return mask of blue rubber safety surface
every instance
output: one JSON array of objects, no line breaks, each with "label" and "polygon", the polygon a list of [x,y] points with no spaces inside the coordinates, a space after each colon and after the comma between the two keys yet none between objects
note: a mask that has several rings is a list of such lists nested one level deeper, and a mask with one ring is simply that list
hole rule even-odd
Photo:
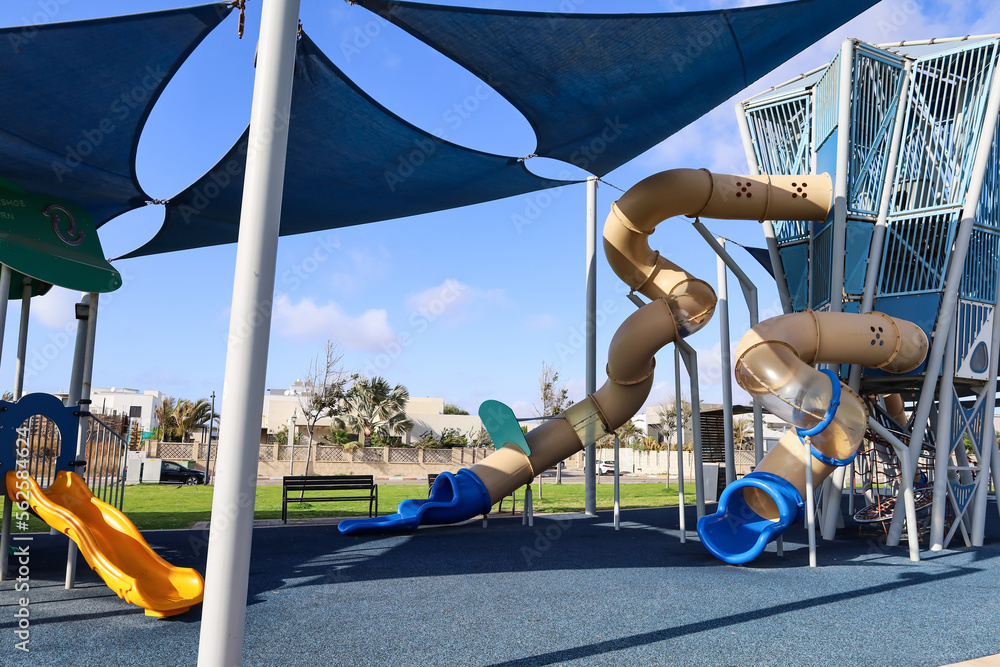
[{"label": "blue rubber safety surface", "polygon": [[[819,542],[818,569],[809,569],[805,532],[799,525],[786,532],[784,558],[777,557],[773,543],[759,558],[744,566],[729,566],[709,555],[689,529],[687,544],[679,544],[677,509],[625,510],[621,532],[614,532],[610,513],[536,518],[534,527],[522,526],[519,518],[492,517],[486,530],[478,519],[459,526],[436,526],[397,536],[342,536],[333,525],[262,527],[254,531],[244,650],[245,665],[608,665],[940,665],[1000,652],[1000,630],[992,612],[1000,563],[1000,528],[992,501],[986,547],[922,553],[922,562],[910,563],[906,547],[887,548],[874,532],[863,536],[855,525],[842,530],[836,542]],[[78,588],[64,590],[65,536],[36,535],[30,545],[30,591],[15,593],[13,581],[0,582],[1,664],[41,666],[195,665],[202,607],[174,619],[154,619],[120,600],[80,559]],[[144,536],[168,562],[205,569],[207,531],[149,531]],[[14,614],[21,596],[30,597],[30,654],[14,649]],[[687,527],[695,527],[694,512],[688,511]]]}]

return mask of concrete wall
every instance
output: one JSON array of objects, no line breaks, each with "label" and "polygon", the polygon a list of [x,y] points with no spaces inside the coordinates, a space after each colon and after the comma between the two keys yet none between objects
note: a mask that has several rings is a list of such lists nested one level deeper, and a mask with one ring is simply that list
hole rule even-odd
[{"label": "concrete wall", "polygon": [[[291,474],[304,475],[369,474],[382,477],[398,476],[419,478],[431,473],[452,472],[472,466],[494,452],[493,448],[470,448],[436,449],[373,447],[345,451],[340,447],[314,444],[309,452],[308,469],[306,446],[304,440],[295,449],[293,466],[290,461],[290,448],[275,444],[259,446],[258,476],[279,477]],[[205,470],[207,445],[195,443],[166,443],[146,441],[146,452],[149,457],[178,462],[200,470]],[[583,452],[566,459],[569,467],[583,467]],[[217,445],[212,446],[213,470],[217,452]]]}]

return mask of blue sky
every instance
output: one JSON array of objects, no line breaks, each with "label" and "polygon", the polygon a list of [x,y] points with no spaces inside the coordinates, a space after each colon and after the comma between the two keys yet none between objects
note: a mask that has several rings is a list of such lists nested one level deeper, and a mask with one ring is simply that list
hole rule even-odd
[{"label": "blue sky", "polygon": [[[341,342],[346,370],[381,374],[408,387],[413,396],[440,396],[473,412],[490,397],[511,404],[520,416],[532,416],[542,361],[553,364],[575,400],[583,397],[585,369],[583,340],[585,188],[583,184],[440,213],[280,239],[267,385],[281,388],[303,376],[329,336]],[[102,297],[93,385],[155,389],[192,400],[222,390],[236,245],[116,262],[125,282],[119,291]],[[406,120],[459,144],[504,155],[521,156],[534,152],[534,135],[525,119],[495,92],[455,64],[360,7],[337,0],[302,0],[302,26],[330,57],[376,99]],[[159,200],[171,197],[208,170],[242,133],[249,119],[260,2],[249,2],[245,37],[237,40],[235,13],[208,38],[173,79],[151,116],[139,145],[138,174],[145,191]],[[622,190],[658,170],[702,166],[717,172],[744,173],[747,168],[733,112],[734,103],[832,59],[842,39],[853,36],[873,43],[1000,32],[994,1],[884,1],[669,139],[604,177]],[[65,391],[70,376],[74,293],[58,289],[32,302],[25,391]],[[611,12],[692,10],[769,2],[612,0],[441,0],[440,4],[547,11]],[[134,13],[141,6],[126,0],[5,0],[0,6],[0,27]],[[698,276],[716,284],[715,256],[687,222],[677,219],[662,224],[650,244]],[[604,368],[607,346],[620,323],[634,309],[600,253],[598,261],[598,368]],[[163,208],[152,206],[122,216],[100,229],[105,252],[110,258],[126,253],[152,236],[162,221]],[[720,400],[718,326],[714,322],[689,340],[700,352],[703,399]],[[780,313],[773,280],[738,247],[732,253],[759,287],[762,318]],[[747,245],[764,246],[761,228],[756,222],[706,221],[712,231]],[[0,385],[12,387],[19,303],[10,303]],[[673,356],[670,347],[658,354],[657,381],[649,401],[655,404],[673,390]],[[734,346],[750,323],[732,278],[731,336]],[[598,193],[599,227],[620,192],[603,184]],[[527,165],[541,175],[556,176],[566,165],[534,158]],[[141,11],[186,6],[181,0],[149,0]]]}]

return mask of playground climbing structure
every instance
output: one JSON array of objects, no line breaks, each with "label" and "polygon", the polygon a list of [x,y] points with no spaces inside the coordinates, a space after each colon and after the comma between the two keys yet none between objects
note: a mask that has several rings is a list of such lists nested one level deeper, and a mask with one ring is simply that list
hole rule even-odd
[{"label": "playground climbing structure", "polygon": [[[967,545],[982,545],[989,474],[996,476],[997,444],[993,421],[1000,336],[1000,319],[996,318],[1000,272],[1000,159],[997,122],[1000,100],[997,35],[877,46],[848,39],[830,63],[736,106],[751,170],[773,174],[831,173],[834,185],[834,203],[828,218],[807,222],[777,219],[764,225],[785,313],[882,313],[917,324],[930,341],[926,362],[897,374],[858,365],[829,365],[852,391],[869,398],[882,414],[869,419],[865,459],[832,475],[821,496],[820,513],[824,538],[832,537],[841,514],[841,488],[865,489],[864,495],[850,496],[851,509],[861,519],[883,522],[891,546],[901,541],[905,513],[921,513],[931,549],[945,548],[959,531]],[[916,540],[910,539],[911,558],[917,558]]]}]

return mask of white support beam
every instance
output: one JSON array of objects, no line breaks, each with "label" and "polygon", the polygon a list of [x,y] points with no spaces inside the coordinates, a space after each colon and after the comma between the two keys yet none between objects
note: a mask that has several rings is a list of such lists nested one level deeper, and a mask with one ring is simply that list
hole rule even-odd
[{"label": "white support beam", "polygon": [[225,667],[241,664],[245,622],[260,431],[271,318],[277,246],[283,186],[300,0],[267,0],[263,2],[241,214],[221,412],[226,416],[226,426],[220,433],[209,542],[198,663],[199,667]]}]

